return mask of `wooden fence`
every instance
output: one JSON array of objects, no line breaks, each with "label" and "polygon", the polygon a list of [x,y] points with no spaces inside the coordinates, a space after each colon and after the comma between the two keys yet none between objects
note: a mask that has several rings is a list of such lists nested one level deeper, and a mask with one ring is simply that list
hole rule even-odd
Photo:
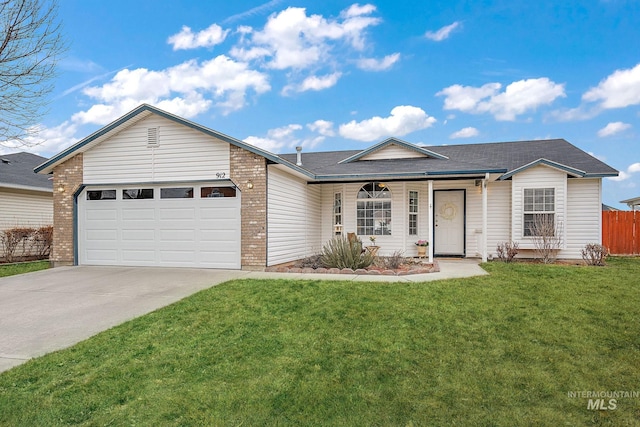
[{"label": "wooden fence", "polygon": [[636,211],[602,211],[602,244],[608,248],[611,254],[620,255],[640,255],[640,212]]}]

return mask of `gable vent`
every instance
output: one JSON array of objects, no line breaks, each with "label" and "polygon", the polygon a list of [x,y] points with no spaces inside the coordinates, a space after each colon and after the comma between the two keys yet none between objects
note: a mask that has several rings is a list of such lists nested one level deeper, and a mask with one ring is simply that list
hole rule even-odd
[{"label": "gable vent", "polygon": [[147,129],[147,146],[150,147],[155,147],[159,146],[159,128],[155,127],[152,127]]}]

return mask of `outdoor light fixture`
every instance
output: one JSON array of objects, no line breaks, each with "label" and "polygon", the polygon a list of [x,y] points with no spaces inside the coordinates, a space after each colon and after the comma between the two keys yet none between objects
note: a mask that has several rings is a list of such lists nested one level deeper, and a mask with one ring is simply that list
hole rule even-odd
[{"label": "outdoor light fixture", "polygon": [[246,185],[248,189],[253,189],[253,185],[254,186],[252,181],[250,180],[249,180]]},{"label": "outdoor light fixture", "polygon": [[58,192],[60,193],[64,193],[65,189],[64,186],[60,185],[59,185],[57,189]]}]

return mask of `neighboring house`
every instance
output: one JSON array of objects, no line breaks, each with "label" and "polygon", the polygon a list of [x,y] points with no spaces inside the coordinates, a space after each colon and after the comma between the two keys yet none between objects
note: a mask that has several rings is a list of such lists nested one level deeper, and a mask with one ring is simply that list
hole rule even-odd
[{"label": "neighboring house", "polygon": [[632,210],[636,210],[640,209],[640,197],[637,197],[629,199],[625,200],[619,202],[624,203],[628,205],[628,207]]},{"label": "neighboring house", "polygon": [[48,159],[31,153],[21,152],[20,153],[0,155],[0,230],[16,227],[39,227],[53,224],[53,217],[52,181],[48,177],[34,173],[34,168]]},{"label": "neighboring house", "polygon": [[418,239],[430,240],[429,255],[490,258],[499,242],[516,240],[525,256],[534,250],[531,223],[537,213],[553,219],[561,236],[560,258],[580,258],[580,250],[586,243],[601,242],[601,178],[618,175],[617,171],[562,139],[533,141],[423,147],[392,138],[363,150],[339,151],[277,155],[144,104],[36,167],[37,173],[54,175],[54,264],[145,265],[258,269],[319,253],[324,243],[337,234],[356,233],[366,243],[375,234],[383,255],[399,250],[414,256]]},{"label": "neighboring house", "polygon": [[615,208],[611,206],[604,204],[602,204],[602,211],[605,212],[611,212],[620,211],[620,209]]}]

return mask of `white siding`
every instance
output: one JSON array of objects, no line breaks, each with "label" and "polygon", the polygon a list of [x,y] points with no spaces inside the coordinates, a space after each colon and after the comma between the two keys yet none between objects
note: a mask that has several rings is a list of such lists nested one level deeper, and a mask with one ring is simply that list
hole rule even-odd
[{"label": "white siding", "polygon": [[[537,166],[514,175],[512,181],[512,239],[518,242],[520,249],[534,249],[535,247],[532,238],[523,237],[523,201],[525,188],[555,188],[555,212],[556,224],[563,229],[563,233],[566,233],[566,208],[567,180],[566,173],[560,171],[546,166]],[[563,244],[566,239],[563,235]]]},{"label": "white siding", "polygon": [[51,193],[42,193],[17,191],[0,189],[0,230],[16,227],[38,227],[53,224],[53,201]]},{"label": "white siding", "polygon": [[268,243],[267,251],[268,255],[267,265],[274,265],[299,259],[319,252],[321,248],[322,196],[319,186],[309,185],[303,180],[271,166],[268,172],[267,198]]},{"label": "white siding", "polygon": [[[83,179],[85,184],[181,181],[215,179],[217,173],[224,173],[227,179],[229,175],[229,144],[156,115],[152,116],[138,122],[84,153],[84,174]],[[159,146],[153,148],[147,147],[147,128],[159,127]]]},{"label": "white siding", "polygon": [[406,148],[395,144],[391,144],[381,149],[376,151],[375,151],[361,158],[360,160],[368,160],[391,159],[410,158],[414,158],[427,157],[425,154],[412,150]]},{"label": "white siding", "polygon": [[488,183],[488,217],[487,226],[488,230],[487,237],[487,253],[495,257],[496,253],[495,251],[498,244],[511,241],[511,181],[498,181]]},{"label": "white siding", "polygon": [[560,258],[581,259],[581,251],[587,243],[601,243],[601,179],[597,178],[591,179],[568,179],[567,189],[568,193],[567,201],[566,230],[566,249],[559,254]]}]

